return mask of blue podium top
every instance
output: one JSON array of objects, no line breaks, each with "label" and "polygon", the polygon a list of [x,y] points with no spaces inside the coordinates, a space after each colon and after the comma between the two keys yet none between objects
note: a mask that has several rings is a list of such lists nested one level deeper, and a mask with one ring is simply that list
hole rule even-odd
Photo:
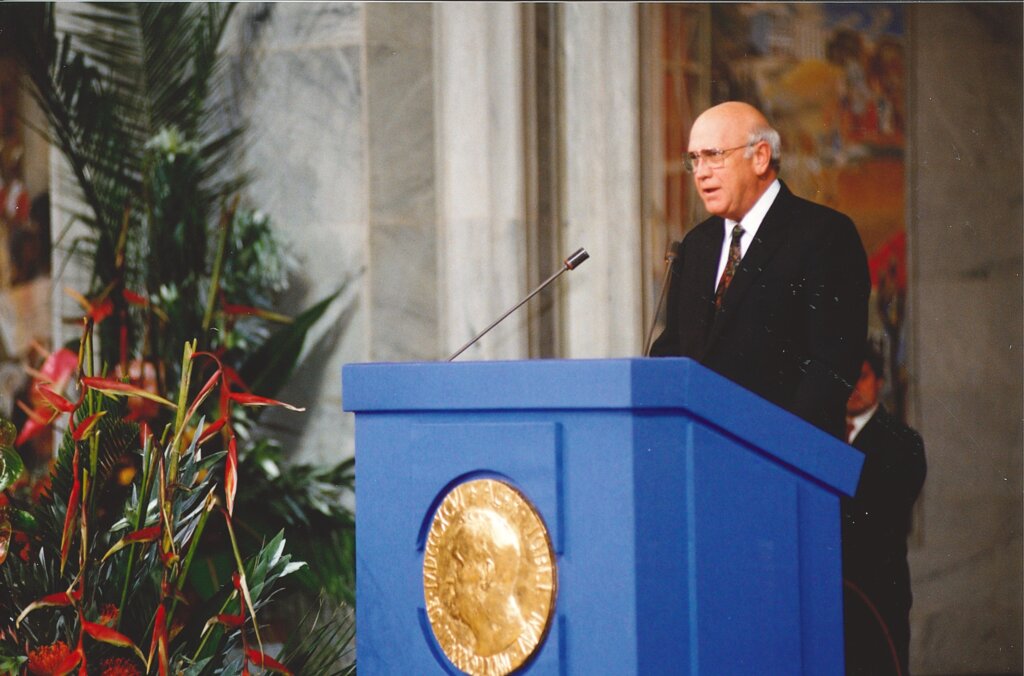
[{"label": "blue podium top", "polygon": [[630,410],[640,413],[680,411],[688,414],[840,492],[851,495],[855,492],[864,455],[810,424],[687,358],[635,358],[631,359],[384,363],[350,364],[343,366],[343,410],[359,413],[382,412],[500,411],[505,410]]}]

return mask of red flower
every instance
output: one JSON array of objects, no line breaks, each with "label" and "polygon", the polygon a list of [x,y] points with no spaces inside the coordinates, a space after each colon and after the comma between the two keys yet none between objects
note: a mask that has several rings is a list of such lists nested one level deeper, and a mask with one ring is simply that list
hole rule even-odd
[{"label": "red flower", "polygon": [[14,533],[14,541],[16,545],[20,545],[21,548],[18,552],[18,556],[25,562],[29,562],[31,551],[31,541],[25,533],[19,531]]},{"label": "red flower", "polygon": [[63,641],[58,641],[53,644],[39,647],[28,652],[28,673],[34,676],[48,676],[54,673],[60,665],[68,660],[71,654],[70,648]]},{"label": "red flower", "polygon": [[98,623],[109,627],[113,626],[117,619],[119,612],[118,608],[113,604],[107,603],[100,608],[100,614],[98,618]]},{"label": "red flower", "polygon": [[141,676],[142,672],[139,668],[136,663],[128,659],[119,657],[117,658],[109,658],[101,662],[101,672],[102,676]]}]

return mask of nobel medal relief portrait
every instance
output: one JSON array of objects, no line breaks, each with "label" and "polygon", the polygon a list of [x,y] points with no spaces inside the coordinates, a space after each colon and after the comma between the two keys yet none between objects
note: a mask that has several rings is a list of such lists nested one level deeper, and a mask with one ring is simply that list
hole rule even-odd
[{"label": "nobel medal relief portrait", "polygon": [[461,483],[446,495],[434,516],[427,539],[423,567],[424,593],[427,614],[434,636],[447,658],[462,671],[476,675],[507,674],[524,664],[543,642],[554,607],[557,584],[553,555],[546,526],[534,507],[518,490],[500,480],[484,479]]}]

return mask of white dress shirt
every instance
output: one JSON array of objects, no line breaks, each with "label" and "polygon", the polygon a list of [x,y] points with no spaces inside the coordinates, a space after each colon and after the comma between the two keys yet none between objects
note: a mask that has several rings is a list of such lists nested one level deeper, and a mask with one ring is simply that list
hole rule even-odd
[{"label": "white dress shirt", "polygon": [[877,402],[874,406],[862,413],[852,418],[847,418],[848,425],[852,425],[848,437],[847,442],[851,444],[878,409]]},{"label": "white dress shirt", "polygon": [[[779,180],[777,178],[765,191],[740,222],[744,230],[740,240],[741,256],[745,255],[767,212],[773,203],[781,188]],[[715,282],[716,286],[727,264],[732,235],[732,230],[737,221],[726,219],[724,221],[725,235]]]}]

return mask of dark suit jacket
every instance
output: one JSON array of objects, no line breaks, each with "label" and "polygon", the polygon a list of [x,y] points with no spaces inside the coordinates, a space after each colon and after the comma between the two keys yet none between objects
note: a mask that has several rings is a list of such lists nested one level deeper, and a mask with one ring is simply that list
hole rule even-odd
[{"label": "dark suit jacket", "polygon": [[797,197],[784,184],[745,254],[717,313],[714,307],[717,268],[725,235],[722,217],[710,217],[690,231],[679,248],[668,296],[666,327],[653,346],[652,356],[687,356],[842,439],[845,432],[845,403],[860,372],[867,330],[867,308],[870,284],[865,252],[853,222],[842,213]]},{"label": "dark suit jacket", "polygon": [[912,599],[907,554],[907,537],[910,531],[912,508],[922,488],[926,473],[926,464],[923,441],[918,433],[895,418],[880,406],[855,439],[852,446],[866,454],[858,488],[853,498],[842,498],[843,578],[856,587],[856,591],[848,587],[844,596],[848,674],[869,674],[873,676],[896,673],[890,648],[884,632],[872,610],[877,610],[886,625],[901,666],[900,673],[907,675],[909,637],[909,613]]}]

